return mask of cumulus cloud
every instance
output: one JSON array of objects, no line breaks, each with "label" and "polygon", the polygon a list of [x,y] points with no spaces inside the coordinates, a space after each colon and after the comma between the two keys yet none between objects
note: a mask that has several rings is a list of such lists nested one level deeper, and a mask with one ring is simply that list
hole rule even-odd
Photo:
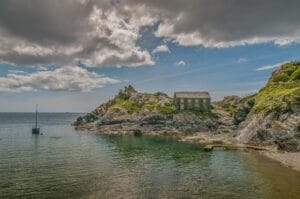
[{"label": "cumulus cloud", "polygon": [[[155,64],[148,50],[139,46],[140,32],[142,27],[158,25],[155,36],[185,46],[201,45],[205,47],[223,48],[241,45],[246,45],[267,42],[272,42],[278,45],[285,45],[300,41],[300,15],[298,9],[300,5],[300,1],[296,0],[263,0],[242,1],[238,0],[191,0],[187,1],[177,0],[124,0],[120,1],[110,0],[45,0],[41,1],[31,0],[2,0],[0,4],[0,61],[16,65],[41,66],[54,64],[63,65],[69,65],[76,60],[87,66],[95,67],[100,66],[130,66],[134,67]],[[153,53],[166,51],[168,49],[162,46],[157,49]]]},{"label": "cumulus cloud", "polygon": [[29,74],[21,73],[16,71],[12,71],[4,77],[0,77],[0,92],[21,92],[42,90],[43,91],[81,91],[86,92],[96,88],[100,88],[106,85],[110,84],[114,84],[120,82],[118,80],[103,76],[79,67],[69,66],[63,66],[65,67],[58,68],[53,71],[39,71],[35,73]]},{"label": "cumulus cloud", "polygon": [[109,1],[79,0],[47,0],[43,1],[27,0],[24,1],[12,0],[10,1],[0,1],[0,60],[3,62],[18,65],[29,66],[34,65],[39,66],[49,64],[69,65],[76,60],[80,60],[82,64],[89,66],[131,66],[150,65],[154,64],[150,53],[136,44],[140,36],[139,31],[142,26],[152,25],[156,19],[146,14],[141,15],[144,11],[144,7],[140,6],[135,9],[136,13],[132,13],[131,8],[125,6],[121,7],[116,4]]},{"label": "cumulus cloud", "polygon": [[160,45],[156,47],[152,52],[153,53],[166,52],[170,52],[170,51],[167,45]]},{"label": "cumulus cloud", "polygon": [[275,64],[262,66],[256,69],[256,71],[271,70],[271,69],[278,68],[282,65],[289,62],[290,61],[286,61],[278,63]]},{"label": "cumulus cloud", "polygon": [[265,42],[273,42],[278,45],[286,45],[291,43],[300,41],[300,23],[299,25],[300,15],[298,9],[300,5],[300,1],[294,0],[263,0],[265,1],[257,0],[246,1],[236,0],[191,0],[187,1],[177,0],[170,1],[164,0],[155,0],[151,1],[143,0],[127,0],[133,4],[142,4],[155,11],[160,14],[161,21],[155,34],[159,37],[171,38],[180,45],[186,46],[201,45],[205,47],[211,47],[222,48],[240,45],[255,44]]},{"label": "cumulus cloud", "polygon": [[186,64],[186,62],[182,60],[177,62],[176,61],[175,65],[180,66],[185,66]]}]

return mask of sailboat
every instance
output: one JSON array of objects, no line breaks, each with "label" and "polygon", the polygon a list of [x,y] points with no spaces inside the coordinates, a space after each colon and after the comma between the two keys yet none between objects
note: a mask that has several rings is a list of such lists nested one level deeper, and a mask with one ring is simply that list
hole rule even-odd
[{"label": "sailboat", "polygon": [[40,128],[38,128],[38,103],[36,106],[35,122],[35,126],[36,127],[32,128],[32,134],[38,134],[36,135],[40,134]]}]

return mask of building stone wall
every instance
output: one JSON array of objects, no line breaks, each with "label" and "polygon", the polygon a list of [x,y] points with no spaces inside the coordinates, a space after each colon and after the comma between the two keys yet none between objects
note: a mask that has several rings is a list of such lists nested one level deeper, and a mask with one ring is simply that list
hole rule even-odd
[{"label": "building stone wall", "polygon": [[195,97],[189,98],[185,96],[186,97],[177,97],[175,93],[174,98],[174,104],[178,110],[193,110],[206,111],[210,111],[211,109],[211,101],[210,97],[197,98]]}]

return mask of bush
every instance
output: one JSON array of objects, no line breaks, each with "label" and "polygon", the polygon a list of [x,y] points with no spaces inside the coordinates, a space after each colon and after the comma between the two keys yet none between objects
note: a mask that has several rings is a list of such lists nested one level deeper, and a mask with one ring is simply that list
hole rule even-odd
[{"label": "bush", "polygon": [[170,105],[168,106],[159,106],[157,107],[159,112],[163,114],[172,114],[176,112],[176,107],[174,105]]},{"label": "bush", "polygon": [[300,67],[298,67],[297,70],[296,70],[291,74],[290,79],[292,81],[296,80],[300,80]]},{"label": "bush", "polygon": [[134,103],[133,104],[130,100],[126,100],[121,97],[116,97],[115,100],[115,102],[113,106],[121,108],[127,110],[127,111],[129,114],[136,113],[140,112],[141,108],[142,107],[138,105]]}]

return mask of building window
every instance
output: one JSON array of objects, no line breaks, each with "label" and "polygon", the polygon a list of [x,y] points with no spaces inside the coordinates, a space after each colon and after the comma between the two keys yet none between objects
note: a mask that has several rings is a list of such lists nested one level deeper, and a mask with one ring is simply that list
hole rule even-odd
[{"label": "building window", "polygon": [[199,103],[199,99],[195,99],[195,103]]},{"label": "building window", "polygon": [[191,104],[192,100],[190,99],[188,99],[188,103]]},{"label": "building window", "polygon": [[206,99],[203,99],[203,103],[206,103]]},{"label": "building window", "polygon": [[180,110],[184,110],[184,104],[180,104]]},{"label": "building window", "polygon": [[181,98],[180,101],[182,103],[184,103],[184,99]]}]

